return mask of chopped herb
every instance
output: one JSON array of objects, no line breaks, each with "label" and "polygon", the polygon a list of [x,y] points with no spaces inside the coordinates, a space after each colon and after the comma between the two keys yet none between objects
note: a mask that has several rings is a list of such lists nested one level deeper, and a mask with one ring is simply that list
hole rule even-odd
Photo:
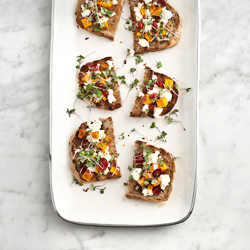
[{"label": "chopped herb", "polygon": [[186,92],[189,92],[191,89],[192,88],[188,88],[187,87]]},{"label": "chopped herb", "polygon": [[78,69],[80,69],[80,66],[78,65],[75,67]]},{"label": "chopped herb", "polygon": [[134,180],[134,179],[132,175],[130,175],[129,178],[130,180]]},{"label": "chopped herb", "polygon": [[135,154],[139,154],[139,151],[135,150],[134,149]]},{"label": "chopped herb", "polygon": [[132,167],[130,166],[128,166],[128,170],[131,171],[132,171]]},{"label": "chopped herb", "polygon": [[167,119],[169,124],[171,124],[173,120],[173,119],[167,116],[165,118]]},{"label": "chopped herb", "polygon": [[129,184],[127,183],[123,183],[124,186],[127,186]]},{"label": "chopped herb", "polygon": [[94,31],[99,32],[100,32],[100,27],[96,28],[95,27]]},{"label": "chopped herb", "polygon": [[120,135],[121,139],[125,139],[124,132]]},{"label": "chopped herb", "polygon": [[[134,127],[131,131],[131,132],[135,132],[136,131]],[[142,145],[143,145],[143,144],[142,143]]]},{"label": "chopped herb", "polygon": [[175,84],[176,89],[179,89],[179,85],[177,84]]},{"label": "chopped herb", "polygon": [[151,182],[151,184],[155,184],[155,179],[152,179]]},{"label": "chopped herb", "polygon": [[130,72],[132,73],[136,71],[136,68],[130,68]]},{"label": "chopped herb", "polygon": [[162,67],[162,63],[161,62],[157,62],[157,67],[158,69]]},{"label": "chopped herb", "polygon": [[96,186],[95,188],[94,184],[91,185],[94,191],[96,190]]},{"label": "chopped herb", "polygon": [[139,186],[140,185],[136,186],[135,190],[137,190],[141,187]]},{"label": "chopped herb", "polygon": [[144,181],[144,185],[149,185],[149,182],[148,181]]},{"label": "chopped herb", "polygon": [[178,109],[174,109],[171,113],[172,115],[176,113],[176,112],[180,112],[179,111]]},{"label": "chopped herb", "polygon": [[114,160],[114,156],[112,155],[110,159],[110,161],[113,161]]},{"label": "chopped herb", "polygon": [[149,127],[151,128],[155,128],[155,122],[152,122],[151,126]]},{"label": "chopped herb", "polygon": [[102,193],[103,195],[105,188],[106,190],[106,187],[100,190],[101,195]]},{"label": "chopped herb", "polygon": [[72,113],[76,112],[75,111],[75,109],[73,109],[69,110],[68,107],[66,112],[69,116],[70,117]]},{"label": "chopped herb", "polygon": [[74,182],[80,186],[84,185],[80,183],[79,183],[75,177],[73,177],[73,182]]}]

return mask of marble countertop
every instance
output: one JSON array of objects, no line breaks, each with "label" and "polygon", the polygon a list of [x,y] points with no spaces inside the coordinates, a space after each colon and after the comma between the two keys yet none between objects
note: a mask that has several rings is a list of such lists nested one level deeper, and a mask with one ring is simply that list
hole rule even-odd
[{"label": "marble countertop", "polygon": [[250,60],[249,48],[250,36],[247,31],[250,20],[249,12],[250,8],[247,1],[232,1],[201,0],[201,63],[200,86],[200,139],[197,198],[193,213],[187,221],[177,226],[153,228],[110,228],[73,225],[62,220],[55,214],[51,201],[49,185],[49,161],[48,157],[49,131],[49,76],[50,54],[51,0],[37,1],[26,0],[21,2],[3,0],[0,4],[0,79],[1,83],[0,88],[1,103],[0,114],[1,121],[0,130],[0,155],[1,163],[0,188],[0,249],[167,249],[246,249],[250,242],[250,187],[249,182],[250,172],[249,163],[250,133],[248,127],[250,120],[250,92],[247,87],[250,79],[250,72],[247,64]]}]

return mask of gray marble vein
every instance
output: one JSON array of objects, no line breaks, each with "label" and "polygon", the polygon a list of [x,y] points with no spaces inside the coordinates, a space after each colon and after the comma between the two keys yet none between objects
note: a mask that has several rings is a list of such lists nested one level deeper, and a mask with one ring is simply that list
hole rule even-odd
[{"label": "gray marble vein", "polygon": [[201,64],[200,87],[200,140],[197,201],[192,216],[184,223],[176,226],[153,228],[110,228],[73,225],[62,220],[55,214],[51,201],[49,186],[49,162],[48,157],[49,147],[49,68],[51,16],[51,0],[39,1],[23,0],[25,1],[1,0],[0,5],[0,94],[1,101],[0,112],[0,154],[1,164],[0,187],[0,249],[56,249],[60,250],[73,249],[120,249],[229,249],[249,249],[250,239],[250,170],[249,166],[250,158],[249,150],[250,146],[250,92],[249,88],[250,74],[249,66],[250,58],[250,34],[249,30],[250,16],[250,8],[249,1],[201,0]]}]

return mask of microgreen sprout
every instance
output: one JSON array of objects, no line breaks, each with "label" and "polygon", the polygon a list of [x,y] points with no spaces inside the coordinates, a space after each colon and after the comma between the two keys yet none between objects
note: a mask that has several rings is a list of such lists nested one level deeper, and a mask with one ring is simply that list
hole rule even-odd
[{"label": "microgreen sprout", "polygon": [[75,109],[73,109],[69,110],[68,107],[66,112],[69,116],[70,118],[71,114],[75,114]]},{"label": "microgreen sprout", "polygon": [[[174,111],[170,111],[172,112],[168,114],[170,115],[165,117],[170,125],[172,122],[180,123],[184,131],[186,131],[186,130],[183,124],[180,120],[177,114],[178,111],[179,113],[179,110],[177,109],[172,110]],[[178,120],[173,119],[171,116],[171,115],[175,115],[176,116]]]},{"label": "microgreen sprout", "polygon": [[157,62],[157,67],[158,69],[162,67],[162,63],[161,62]]},{"label": "microgreen sprout", "polygon": [[83,184],[78,182],[78,180],[74,177],[73,176],[73,180],[72,184],[74,182],[80,186],[84,185]]},{"label": "microgreen sprout", "polygon": [[106,187],[102,187],[107,183],[102,184],[104,185],[95,186],[93,183],[91,186],[94,192],[96,189],[101,191],[99,192],[102,194],[103,194],[105,189],[106,189]]}]

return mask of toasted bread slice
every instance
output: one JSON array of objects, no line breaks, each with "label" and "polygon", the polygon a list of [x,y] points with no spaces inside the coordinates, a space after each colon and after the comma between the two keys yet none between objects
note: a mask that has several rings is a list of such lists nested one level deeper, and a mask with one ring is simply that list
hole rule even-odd
[{"label": "toasted bread slice", "polygon": [[[169,77],[161,73],[155,72],[150,68],[146,67],[143,84],[142,83],[142,88],[134,103],[133,109],[130,113],[130,117],[144,117],[159,118],[165,115],[171,111],[175,105],[178,99],[178,92],[175,81]],[[164,103],[160,106],[157,102],[159,103],[160,97],[165,95],[162,93],[166,91],[166,95],[169,99]],[[147,95],[148,97],[148,108],[144,112],[145,107],[144,100]],[[154,92],[159,94],[155,98],[153,94],[150,92]],[[161,113],[158,106],[162,109]],[[164,86],[160,87],[162,83]],[[151,86],[148,89],[147,86]],[[165,105],[165,107],[161,107]],[[149,90],[152,89],[154,90]]]},{"label": "toasted bread slice", "polygon": [[[113,122],[111,117],[105,119],[101,118],[91,122],[92,126],[85,122],[81,124],[81,125],[71,137],[69,143],[70,147],[71,167],[72,172],[75,179],[80,183],[93,182],[98,181],[102,181],[108,179],[113,179],[121,177],[120,165],[117,155],[114,132]],[[96,137],[98,130],[98,135],[106,139],[99,139]],[[107,146],[106,150],[104,151],[100,148],[104,148]],[[93,142],[93,138],[97,138],[95,139],[96,143]],[[88,132],[92,127],[92,131]],[[102,134],[102,130],[104,130],[104,134]]]},{"label": "toasted bread slice", "polygon": [[[142,141],[137,140],[135,143],[135,152],[133,162],[133,167],[131,171],[131,175],[128,184],[128,188],[126,193],[126,197],[129,198],[138,199],[146,201],[153,201],[158,202],[167,201],[169,197],[172,190],[172,185],[174,177],[175,168],[175,164],[169,153],[165,151],[165,149],[155,147],[146,143]],[[152,162],[156,162],[155,156],[158,163],[149,163]],[[141,160],[143,155],[145,155],[143,160]],[[147,157],[148,162],[144,162]]]},{"label": "toasted bread slice", "polygon": [[135,54],[139,54],[147,52],[159,51],[176,46],[180,40],[181,34],[182,21],[178,13],[167,1],[163,0],[158,0],[156,6],[156,1],[151,1],[148,5],[142,0],[129,0],[132,21],[133,31],[133,46]]},{"label": "toasted bread slice", "polygon": [[99,109],[110,110],[114,110],[122,106],[122,102],[120,94],[120,90],[118,82],[115,79],[116,75],[113,61],[112,57],[107,57],[102,59],[90,62],[82,66],[78,75],[79,91],[77,97],[80,99],[86,99],[86,101],[90,103]]},{"label": "toasted bread slice", "polygon": [[[76,13],[76,21],[79,27],[86,30],[91,33],[100,36],[105,37],[113,41],[115,36],[121,15],[123,6],[125,1],[123,0],[96,0],[98,1],[92,0],[78,0],[75,15]],[[98,18],[96,14],[102,15]],[[105,22],[101,22],[102,19]]]}]

